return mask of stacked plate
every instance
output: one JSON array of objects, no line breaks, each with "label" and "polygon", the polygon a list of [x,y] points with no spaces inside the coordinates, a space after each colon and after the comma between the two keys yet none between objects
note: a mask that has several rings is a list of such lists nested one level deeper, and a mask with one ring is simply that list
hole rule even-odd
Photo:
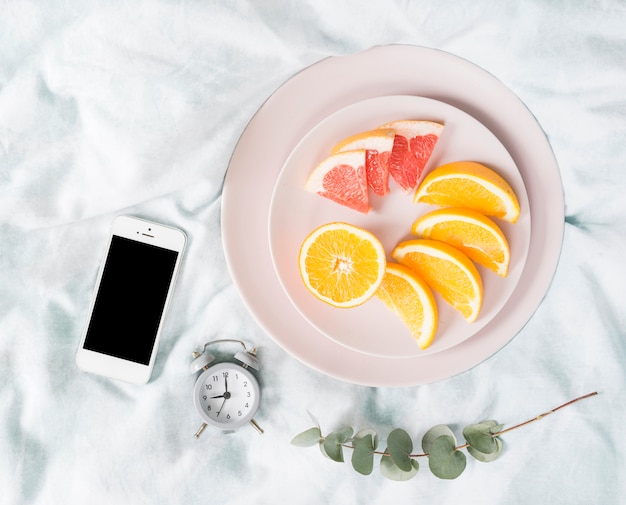
[{"label": "stacked plate", "polygon": [[[295,75],[273,94],[250,121],[235,150],[225,180],[222,204],[222,232],[227,262],[237,288],[256,321],[285,350],[314,369],[338,379],[369,386],[406,386],[438,381],[467,370],[495,353],[516,335],[540,303],[554,274],[562,243],[564,216],[562,187],[557,163],[542,129],[523,103],[497,79],[477,66],[446,52],[411,46],[381,46],[356,55],[326,59]],[[327,156],[331,147],[341,139],[397,119],[425,119],[444,123],[445,129],[426,170],[451,161],[474,160],[495,168],[510,183],[520,200],[521,216],[516,224],[499,222],[511,245],[511,266],[506,279],[481,269],[485,293],[480,319],[470,324],[438,298],[440,322],[436,340],[424,352],[417,347],[401,321],[375,298],[355,309],[335,309],[314,298],[302,284],[297,264],[298,250],[305,236],[321,223],[343,220],[375,232],[389,253],[397,243],[409,237],[412,221],[432,208],[413,204],[412,197],[390,183],[391,193],[383,198],[372,197],[372,211],[363,215],[303,190],[306,179],[317,163]]]}]

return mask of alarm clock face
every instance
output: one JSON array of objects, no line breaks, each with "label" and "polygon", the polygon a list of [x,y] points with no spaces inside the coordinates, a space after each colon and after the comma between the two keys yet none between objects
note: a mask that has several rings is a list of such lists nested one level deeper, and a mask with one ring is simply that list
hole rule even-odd
[{"label": "alarm clock face", "polygon": [[248,422],[252,419],[258,408],[260,400],[260,389],[257,381],[250,371],[233,363],[220,363],[205,370],[197,379],[194,390],[194,403],[202,418],[206,423],[226,429],[236,428]]}]

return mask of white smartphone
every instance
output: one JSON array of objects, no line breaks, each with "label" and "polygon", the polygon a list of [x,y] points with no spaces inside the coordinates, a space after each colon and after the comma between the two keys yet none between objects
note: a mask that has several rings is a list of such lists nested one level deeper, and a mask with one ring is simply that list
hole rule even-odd
[{"label": "white smartphone", "polygon": [[131,383],[142,384],[149,382],[156,357],[161,328],[170,300],[186,242],[186,236],[181,230],[129,216],[120,216],[114,219],[105,257],[100,269],[87,323],[82,335],[76,358],[77,365],[82,370]]}]

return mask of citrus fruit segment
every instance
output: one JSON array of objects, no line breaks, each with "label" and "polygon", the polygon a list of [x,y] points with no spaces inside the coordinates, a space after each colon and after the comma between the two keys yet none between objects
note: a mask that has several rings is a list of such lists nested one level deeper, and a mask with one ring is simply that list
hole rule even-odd
[{"label": "citrus fruit segment", "polygon": [[358,133],[344,139],[336,144],[331,150],[331,154],[350,150],[369,149],[383,151],[391,150],[395,134],[394,130],[390,128],[379,128],[377,129]]},{"label": "citrus fruit segment", "polygon": [[377,196],[384,196],[389,193],[389,186],[388,182],[389,176],[389,160],[391,151],[380,152],[368,149],[366,152],[366,166],[367,181],[368,185]]},{"label": "citrus fruit segment", "polygon": [[454,247],[439,241],[424,239],[416,239],[402,242],[393,250],[392,257],[398,262],[416,271],[434,291],[438,292],[444,300],[461,313],[468,322],[476,321],[482,305],[483,295],[482,279],[476,267],[466,255]]},{"label": "citrus fruit segment", "polygon": [[389,161],[389,175],[393,178],[403,191],[408,193],[416,188],[425,166],[430,158],[443,129],[443,125],[432,121],[412,120],[398,120],[380,126],[381,129],[393,129],[395,133],[394,142]]},{"label": "citrus fruit segment", "polygon": [[366,214],[369,210],[369,201],[365,167],[365,150],[354,150],[333,154],[323,160],[311,173],[305,185],[306,190],[316,193],[338,203]]},{"label": "citrus fruit segment", "polygon": [[389,308],[400,317],[409,330],[421,349],[426,349],[434,339],[438,323],[438,315],[436,303],[431,290],[425,282],[412,270],[402,264],[388,263],[382,282],[375,294]]},{"label": "citrus fruit segment", "polygon": [[494,216],[515,224],[520,214],[520,206],[514,191],[505,179],[492,169],[480,163],[468,161],[459,161],[443,165],[436,168],[426,176],[415,193],[414,202],[430,204],[447,207],[469,208],[490,216]]},{"label": "citrus fruit segment", "polygon": [[494,221],[480,213],[469,209],[444,208],[433,211],[422,216],[415,221],[412,227],[412,233],[427,239],[439,240],[455,247],[465,253],[470,259],[492,270],[502,277],[507,277],[510,260],[510,250],[508,242],[504,234]]},{"label": "citrus fruit segment", "polygon": [[379,240],[371,233],[364,229],[347,223],[335,222],[320,226],[306,237],[300,249],[299,260],[299,269],[304,283],[308,290],[319,299],[333,306],[345,308],[352,307],[362,304],[373,296],[383,279],[386,263],[385,251]]},{"label": "citrus fruit segment", "polygon": [[365,167],[366,171],[366,177],[368,185],[377,196],[385,196],[389,191],[388,181],[389,165],[389,159],[394,142],[395,133],[393,129],[378,129],[360,133],[349,137],[336,144],[331,150],[331,154],[351,150],[366,149],[366,155]]}]

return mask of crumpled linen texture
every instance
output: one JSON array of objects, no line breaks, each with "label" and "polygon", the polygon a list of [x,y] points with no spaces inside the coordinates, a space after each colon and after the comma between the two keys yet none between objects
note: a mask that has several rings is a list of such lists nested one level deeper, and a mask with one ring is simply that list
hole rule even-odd
[{"label": "crumpled linen texture", "polygon": [[[621,1],[437,2],[276,1],[196,2],[141,0],[137,2],[4,1],[0,21],[0,429],[0,483],[4,504],[217,503],[366,503],[619,504],[626,500],[623,436],[626,381],[626,269],[623,258],[626,247],[626,95],[625,38],[626,8]],[[528,323],[507,346],[480,365],[447,380],[417,387],[371,388],[338,381],[312,370],[280,348],[255,322],[233,284],[222,248],[220,213],[222,187],[229,160],[248,121],[269,96],[295,73],[324,58],[356,53],[379,44],[414,44],[444,50],[470,60],[495,75],[524,101],[545,131],[560,167],[565,198],[565,229],[560,261],[546,297]],[[190,240],[165,326],[152,380],[141,388],[79,372],[74,361],[111,221],[118,214],[131,214],[183,228]],[[289,440],[312,425],[310,411],[327,432],[346,426],[377,429],[382,440],[396,426],[408,430],[418,447],[422,435],[434,424],[449,424],[459,434],[464,425],[490,418],[511,426],[593,390],[600,394],[506,435],[502,457],[489,465],[469,459],[465,473],[455,481],[440,481],[429,472],[425,458],[415,479],[399,483],[384,479],[377,468],[366,478],[349,467],[326,459],[315,449],[294,448]],[[246,428],[227,434],[208,429],[198,441],[192,436],[201,423],[191,401],[193,378],[187,371],[193,349],[217,337],[246,339],[259,347],[264,402],[256,418],[265,435]]]}]

